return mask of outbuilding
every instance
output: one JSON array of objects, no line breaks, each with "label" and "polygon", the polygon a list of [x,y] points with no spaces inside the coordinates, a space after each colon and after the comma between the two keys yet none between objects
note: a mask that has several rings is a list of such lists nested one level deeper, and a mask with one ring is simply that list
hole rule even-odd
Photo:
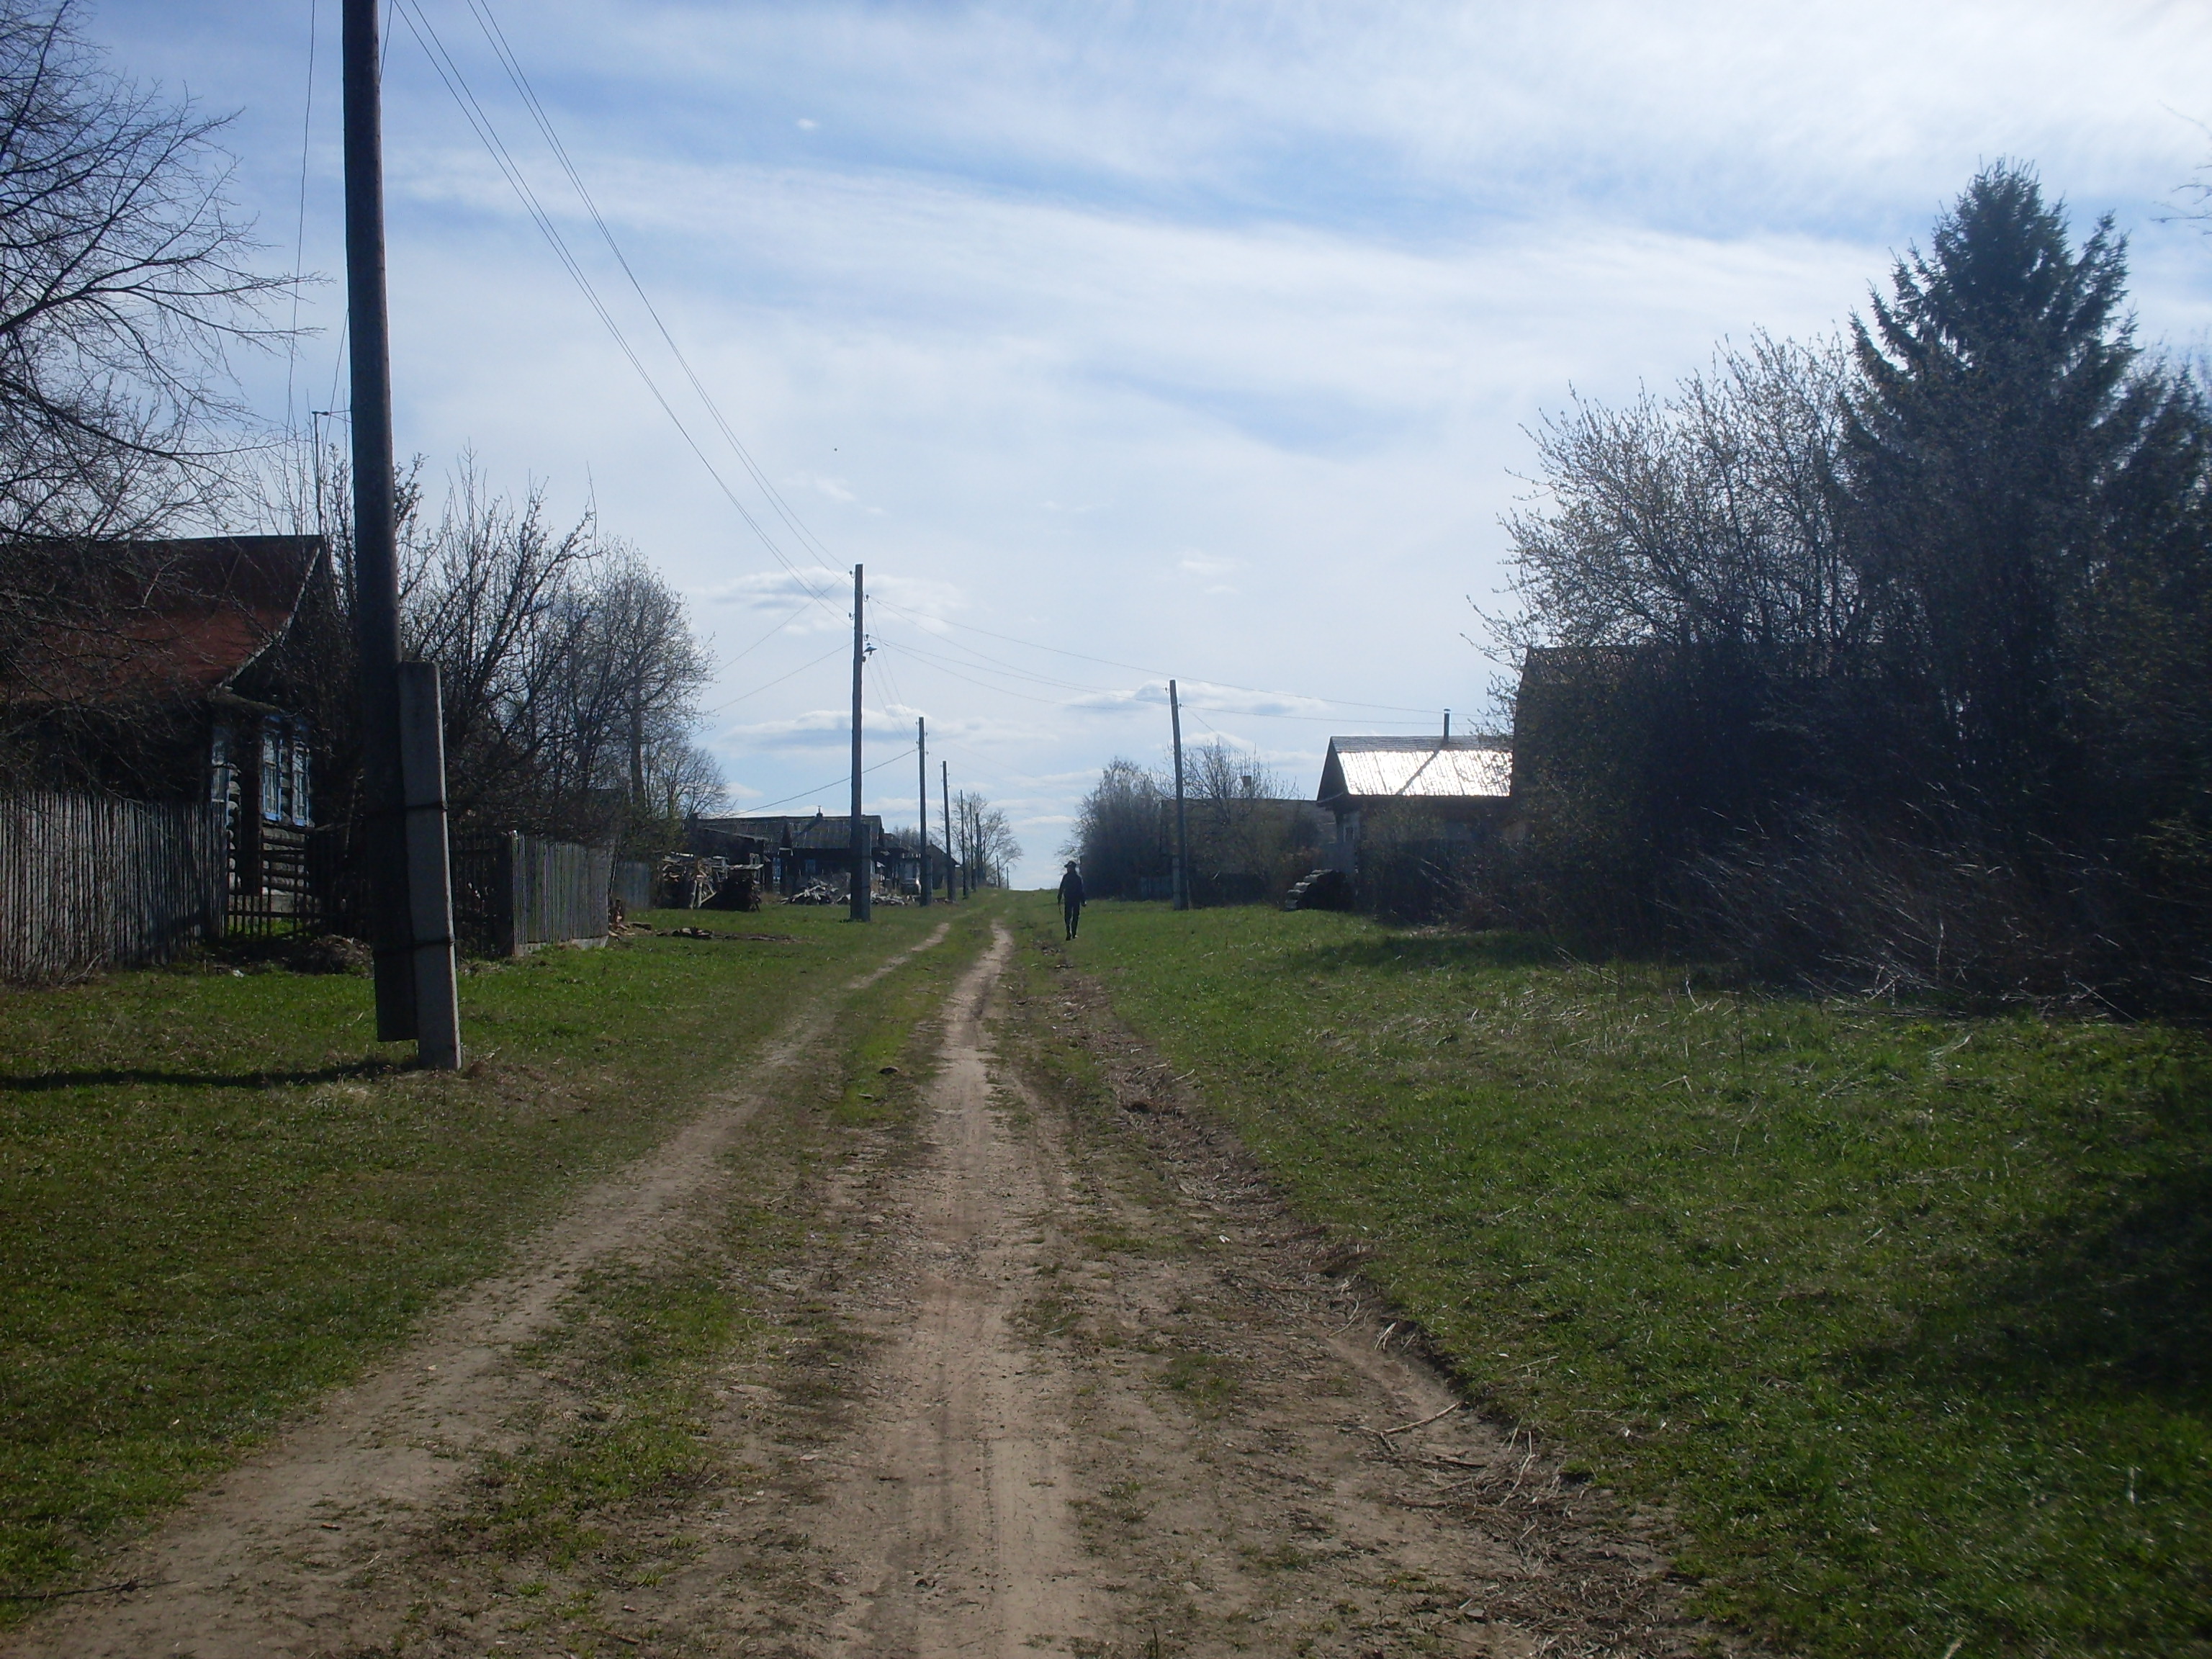
[{"label": "outbuilding", "polygon": [[1511,816],[1514,772],[1512,741],[1503,736],[1475,735],[1464,737],[1338,736],[1330,738],[1316,805],[1334,819],[1334,838],[1322,848],[1324,867],[1356,872],[1360,846],[1381,819],[1437,840],[1475,842],[1504,832]]}]

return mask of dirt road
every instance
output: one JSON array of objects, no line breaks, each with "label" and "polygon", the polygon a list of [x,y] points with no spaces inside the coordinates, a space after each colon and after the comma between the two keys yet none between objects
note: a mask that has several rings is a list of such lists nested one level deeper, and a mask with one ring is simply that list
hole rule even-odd
[{"label": "dirt road", "polygon": [[[20,1655],[743,1654],[929,1659],[947,1656],[1688,1654],[1712,1634],[1683,1620],[1651,1537],[1606,1495],[1571,1486],[1537,1449],[1467,1410],[1392,1322],[1363,1304],[1355,1261],[1291,1219],[1083,981],[1000,928],[947,995],[908,1111],[830,1140],[770,1134],[763,1109],[819,1040],[815,1026],[786,1034],[748,1097],[726,1102],[543,1242],[527,1268],[474,1294],[392,1370],[337,1401],[121,1564],[160,1588],[73,1607],[16,1639]],[[605,1325],[572,1317],[566,1344],[532,1348],[588,1262],[615,1252],[640,1265],[709,1262],[753,1331],[652,1392],[590,1348]],[[668,1479],[564,1501],[561,1528],[514,1525],[529,1470],[572,1468],[659,1412],[684,1437]],[[1097,1086],[1079,1100],[1033,1088],[1014,1060],[1035,1042],[1075,1044],[1095,1062]],[[717,1230],[736,1166],[781,1206],[736,1246]]]}]

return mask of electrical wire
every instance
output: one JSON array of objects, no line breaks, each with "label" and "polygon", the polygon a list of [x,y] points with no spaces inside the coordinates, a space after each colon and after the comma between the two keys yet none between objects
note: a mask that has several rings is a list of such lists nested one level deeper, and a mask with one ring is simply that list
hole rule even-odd
[{"label": "electrical wire", "polygon": [[[670,401],[545,208],[418,0],[392,0],[454,100],[545,240],[642,383],[742,520],[793,579],[810,602],[836,612],[823,591],[816,587],[735,492]],[[643,287],[511,46],[489,0],[467,0],[468,8],[591,221],[720,434],[798,544],[828,564],[830,552],[787,502],[737,434]],[[960,665],[975,672],[1092,696],[1112,695],[1110,690],[1024,671],[957,640],[942,641],[980,660]],[[1164,671],[1052,646],[939,617],[940,625],[1058,656],[1166,678]],[[1220,689],[1358,708],[1426,716],[1428,710],[1343,699],[1320,699],[1258,688],[1214,683]],[[958,672],[951,660],[909,644],[898,648],[976,688],[1049,704],[1055,701],[988,684]],[[1338,717],[1291,714],[1185,702],[1188,708],[1253,717],[1335,723]],[[910,707],[888,661],[874,662],[869,665],[894,706]],[[826,660],[834,651],[708,712],[720,713]],[[800,606],[731,661],[740,660],[781,630],[805,607]],[[303,250],[307,142],[304,120],[299,242]],[[885,601],[878,604],[930,632],[920,617]],[[311,116],[313,40],[311,19],[309,111]],[[288,379],[288,419],[293,393]]]},{"label": "electrical wire", "polygon": [[[777,806],[817,794],[821,791],[850,781],[851,774],[848,770],[821,784],[811,786],[775,801],[750,805],[745,811],[736,815],[740,817],[765,815]],[[863,776],[884,769],[917,753],[915,746],[908,745],[904,750],[875,764],[863,769]]]},{"label": "electrical wire", "polygon": [[467,0],[470,9],[597,229],[713,422],[756,483],[799,542],[826,562],[832,562],[829,551],[790,507],[731,426],[645,290],[568,154],[492,12],[489,0]]},{"label": "electrical wire", "polygon": [[[965,668],[1027,680],[1040,684],[1083,691],[1097,696],[1127,696],[1117,689],[1085,687],[1044,677],[963,663],[956,668],[951,661],[904,642],[884,645],[884,649],[905,653],[947,676],[998,696],[1009,696],[1063,709],[1073,706],[1067,699],[1045,696],[976,679],[959,670]],[[1181,708],[1187,712],[1204,711],[1244,718],[1257,718],[1329,726],[1344,724],[1342,718],[1334,714],[1305,714],[1234,708],[1202,702],[1185,695],[1179,699]],[[1369,725],[1412,726],[1421,723],[1409,720],[1366,719]],[[1133,700],[1123,707],[1140,706]],[[1224,690],[1246,689],[1224,686]]]},{"label": "electrical wire", "polygon": [[702,718],[711,717],[779,684],[843,653],[846,647],[842,642],[823,655],[749,691],[703,712]]},{"label": "electrical wire", "polygon": [[807,606],[802,604],[793,610],[780,621],[742,651],[720,664],[720,672],[725,672],[760,647],[806,611]]},{"label": "electrical wire", "polygon": [[290,296],[291,307],[287,351],[287,434],[296,440],[295,379],[299,356],[299,316],[304,257],[304,232],[309,168],[318,37],[319,0],[309,0],[310,25],[302,125],[301,155],[295,228],[295,256]]},{"label": "electrical wire", "polygon": [[[1258,696],[1281,697],[1348,709],[1370,709],[1427,716],[1434,711],[1399,705],[1386,705],[1346,699],[1318,697],[1224,682],[1206,682],[1218,690],[1244,691]],[[1034,649],[1164,678],[1174,678],[1163,670],[1104,659],[1028,641],[942,618],[934,619],[941,623]],[[1030,672],[960,642],[931,635],[997,666],[1002,672],[1041,684],[1109,696],[1110,689],[1084,685]],[[878,607],[893,611],[927,633],[926,620],[888,601],[878,601]],[[1327,724],[1335,717],[1277,714],[1264,717],[1315,720]],[[1383,721],[1380,724],[1406,724],[1410,722]],[[1239,713],[1243,711],[1216,709],[1219,712]]]},{"label": "electrical wire", "polygon": [[425,52],[434,70],[544,240],[643,385],[741,520],[813,602],[836,612],[824,593],[816,589],[725,478],[667,397],[589,277],[539,198],[418,0],[395,0],[400,15]]},{"label": "electrical wire", "polygon": [[[1042,696],[986,683],[960,672],[941,661],[927,664],[940,673],[989,692],[997,696],[1010,696],[1063,709],[1070,706],[1066,699]],[[890,647],[885,648],[896,650],[911,647]]]}]

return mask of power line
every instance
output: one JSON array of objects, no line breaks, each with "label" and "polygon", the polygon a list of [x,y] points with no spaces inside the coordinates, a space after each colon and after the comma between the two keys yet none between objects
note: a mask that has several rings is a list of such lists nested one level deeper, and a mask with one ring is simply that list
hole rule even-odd
[{"label": "power line", "polygon": [[[997,696],[1011,696],[1062,709],[1074,706],[1068,699],[1044,696],[973,678],[958,668],[969,668],[1049,686],[1081,691],[1101,696],[1124,695],[1110,688],[1084,687],[1011,669],[1001,669],[963,663],[957,669],[951,661],[904,642],[884,645],[884,649],[904,653],[927,663],[937,672]],[[1334,714],[1307,714],[1200,704],[1185,698],[1182,707],[1241,718],[1257,718],[1331,726],[1345,724],[1344,717]],[[1369,725],[1414,726],[1422,723],[1410,720],[1381,720],[1361,716]],[[1121,706],[1129,708],[1158,706],[1133,701]],[[1287,696],[1281,693],[1258,693],[1268,696]],[[1224,685],[1224,690],[1246,690]]]},{"label": "power line", "polygon": [[823,594],[811,586],[799,569],[731,487],[667,398],[589,278],[498,132],[495,125],[417,0],[397,0],[401,16],[424,50],[434,70],[547,243],[642,383],[739,517],[814,602],[836,613]]},{"label": "power line", "polygon": [[[944,618],[936,618],[943,624],[1036,650],[1164,678],[1170,678],[1166,671],[1090,655],[1001,634]],[[1346,699],[1313,696],[1229,683],[1204,682],[1224,690],[1247,691],[1258,696],[1282,697],[1349,709],[1370,709],[1425,715],[1433,711],[1401,705],[1386,705]],[[1103,693],[1110,690],[1064,681],[1024,671],[957,641],[945,640],[943,643],[957,647],[985,662],[997,665],[1003,672],[1038,683],[1084,691]],[[922,618],[887,601],[878,600],[878,607],[891,610],[928,632]],[[1273,718],[1330,719],[1326,716],[1270,715]]]},{"label": "power line", "polygon": [[720,670],[725,672],[757,649],[788,625],[806,610],[806,605],[803,604],[794,608],[769,630],[761,635],[744,649],[721,664]]},{"label": "power line", "polygon": [[310,0],[309,11],[310,26],[302,123],[301,155],[295,229],[295,255],[290,295],[291,309],[288,341],[286,431],[290,437],[296,439],[295,380],[299,356],[298,329],[304,248],[304,234],[311,143],[319,4]]},{"label": "power line", "polygon": [[[812,786],[775,801],[750,806],[745,812],[732,815],[739,817],[764,815],[778,806],[816,794],[821,791],[847,782],[851,775],[848,771],[842,771],[836,777],[821,784]],[[916,753],[915,745],[909,745],[897,754],[862,769],[864,776],[894,764]]]},{"label": "power line", "polygon": [[721,713],[740,702],[745,701],[845,652],[848,648],[842,643],[823,655],[750,690],[702,713],[702,719]]},{"label": "power line", "polygon": [[491,10],[489,0],[467,0],[473,15],[610,251],[714,424],[781,519],[799,540],[826,562],[832,558],[828,550],[792,510],[728,422],[643,288],[555,129]]}]

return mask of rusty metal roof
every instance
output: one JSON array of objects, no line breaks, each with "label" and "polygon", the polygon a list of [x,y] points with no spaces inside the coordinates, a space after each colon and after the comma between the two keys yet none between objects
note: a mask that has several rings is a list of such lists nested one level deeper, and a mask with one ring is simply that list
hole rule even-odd
[{"label": "rusty metal roof", "polygon": [[1503,799],[1511,795],[1512,754],[1510,740],[1502,737],[1475,736],[1454,738],[1347,736],[1331,738],[1316,800],[1325,804],[1346,797],[1355,799],[1419,799],[1434,800]]}]

